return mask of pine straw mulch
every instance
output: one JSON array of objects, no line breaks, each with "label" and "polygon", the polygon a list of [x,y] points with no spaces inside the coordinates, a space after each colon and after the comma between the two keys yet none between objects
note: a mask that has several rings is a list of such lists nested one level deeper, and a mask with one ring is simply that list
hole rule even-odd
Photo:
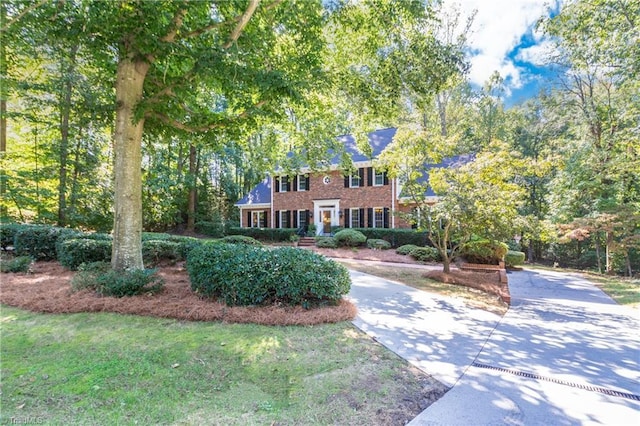
[{"label": "pine straw mulch", "polygon": [[510,299],[508,285],[500,282],[499,271],[490,271],[482,272],[474,271],[452,270],[448,273],[433,270],[425,272],[425,277],[449,284],[461,285],[483,291],[483,292],[495,295],[501,298],[503,302],[509,303]]},{"label": "pine straw mulch", "polygon": [[191,291],[188,275],[183,264],[157,267],[158,272],[165,282],[163,290],[155,295],[146,295],[118,298],[97,296],[94,291],[86,290],[72,292],[70,282],[75,272],[66,269],[56,262],[38,262],[33,265],[30,273],[4,273],[0,275],[0,303],[40,313],[108,312],[167,318],[192,321],[220,321],[228,323],[250,323],[266,325],[312,325],[352,320],[357,315],[357,308],[350,302],[343,299],[338,305],[312,308],[272,306],[262,307],[229,307],[223,303],[199,297]]}]

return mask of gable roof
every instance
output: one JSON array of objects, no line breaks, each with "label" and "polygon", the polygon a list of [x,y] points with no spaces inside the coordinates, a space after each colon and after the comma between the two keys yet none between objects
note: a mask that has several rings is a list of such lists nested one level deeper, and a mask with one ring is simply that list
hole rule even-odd
[{"label": "gable roof", "polygon": [[[374,131],[368,134],[368,140],[372,150],[372,158],[365,155],[358,150],[355,139],[352,135],[343,135],[338,137],[337,140],[343,143],[346,151],[352,158],[352,162],[359,162],[368,161],[379,156],[392,141],[397,129],[395,128],[388,128]],[[332,164],[336,164],[339,162],[339,158],[335,157],[332,161]]]},{"label": "gable roof", "polygon": [[237,206],[250,206],[255,205],[259,206],[264,205],[270,205],[271,201],[271,178],[268,176],[248,193],[248,194],[236,203],[234,204]]}]

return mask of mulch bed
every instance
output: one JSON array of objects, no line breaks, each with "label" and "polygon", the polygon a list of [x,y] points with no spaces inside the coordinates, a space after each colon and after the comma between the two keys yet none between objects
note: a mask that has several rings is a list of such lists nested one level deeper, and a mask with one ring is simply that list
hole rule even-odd
[{"label": "mulch bed", "polygon": [[300,325],[304,326],[352,320],[358,314],[355,305],[344,299],[337,305],[306,309],[299,307],[270,306],[264,307],[229,307],[223,303],[201,298],[191,291],[188,275],[183,265],[164,266],[157,268],[165,283],[163,290],[158,294],[119,298],[109,297],[101,297],[89,290],[73,292],[69,283],[74,273],[67,270],[56,262],[38,262],[33,265],[31,273],[5,273],[0,276],[0,303],[36,312],[48,313],[109,312],[124,314],[131,314],[194,321],[220,321],[230,323],[250,323],[268,325]]},{"label": "mulch bed", "polygon": [[456,270],[448,273],[440,271],[427,271],[424,276],[444,283],[460,285],[480,290],[500,297],[502,301],[508,304],[510,303],[510,296],[507,284],[500,282],[500,271],[488,271],[484,272]]}]

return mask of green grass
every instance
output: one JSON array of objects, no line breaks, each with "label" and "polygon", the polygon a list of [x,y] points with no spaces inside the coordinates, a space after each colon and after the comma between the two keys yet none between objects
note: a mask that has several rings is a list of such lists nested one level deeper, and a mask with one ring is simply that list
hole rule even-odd
[{"label": "green grass", "polygon": [[354,328],[349,322],[311,327],[281,327],[212,323],[191,323],[172,320],[102,313],[98,314],[42,315],[2,306],[1,371],[2,375],[0,424],[8,424],[14,419],[34,419],[47,424],[215,424],[236,425],[291,424],[380,424],[380,415],[400,406],[408,395],[419,395],[423,391],[425,376]]}]

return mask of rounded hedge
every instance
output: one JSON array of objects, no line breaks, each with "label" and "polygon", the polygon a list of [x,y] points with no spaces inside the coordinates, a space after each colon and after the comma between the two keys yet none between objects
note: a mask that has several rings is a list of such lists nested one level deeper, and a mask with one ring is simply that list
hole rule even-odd
[{"label": "rounded hedge", "polygon": [[441,257],[439,252],[436,248],[432,247],[417,247],[410,251],[409,255],[416,260],[420,261],[429,262],[440,261]]},{"label": "rounded hedge", "polygon": [[511,267],[518,266],[524,264],[525,258],[525,253],[518,251],[509,250],[505,256],[505,264],[507,267]]},{"label": "rounded hedge", "polygon": [[410,255],[411,251],[412,251],[420,246],[418,246],[413,244],[406,244],[401,246],[396,249],[396,253],[402,255]]},{"label": "rounded hedge", "polygon": [[45,225],[34,225],[22,227],[15,233],[14,240],[14,247],[16,255],[21,256],[30,256],[36,260],[51,260],[56,259],[56,243],[60,242],[66,239],[76,238],[80,238],[84,235],[82,232],[66,228],[62,228]]},{"label": "rounded hedge", "polygon": [[341,246],[357,247],[365,243],[367,238],[362,232],[351,229],[344,229],[335,233],[334,238],[338,245]]},{"label": "rounded hedge", "polygon": [[262,246],[261,242],[253,238],[248,236],[238,235],[230,235],[222,238],[219,241],[227,243],[236,244],[240,244],[258,246]]},{"label": "rounded hedge", "polygon": [[112,242],[109,240],[78,238],[61,241],[57,245],[57,258],[61,265],[72,270],[77,270],[80,265],[84,263],[101,262],[109,262],[111,258]]},{"label": "rounded hedge", "polygon": [[318,237],[315,242],[316,247],[321,248],[337,248],[338,246],[337,242],[336,241],[333,237]]},{"label": "rounded hedge", "polygon": [[368,248],[372,249],[385,250],[389,249],[391,248],[391,244],[387,241],[382,239],[368,239],[366,243]]},{"label": "rounded hedge", "polygon": [[313,252],[289,247],[267,249],[245,245],[203,244],[190,252],[187,258],[187,268],[190,278],[192,290],[202,296],[220,298],[229,306],[267,305],[277,303],[288,305],[300,305],[306,307],[324,302],[336,302],[350,290],[350,279],[346,268],[339,264]]}]

